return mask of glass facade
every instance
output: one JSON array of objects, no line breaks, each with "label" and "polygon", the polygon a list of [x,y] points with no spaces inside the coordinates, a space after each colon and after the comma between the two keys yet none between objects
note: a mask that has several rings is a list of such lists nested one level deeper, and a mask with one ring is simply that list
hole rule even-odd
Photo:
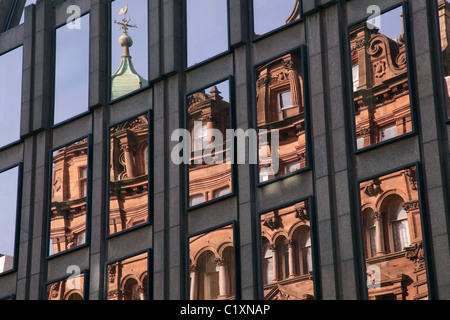
[{"label": "glass facade", "polygon": [[111,235],[149,222],[149,182],[150,178],[149,173],[149,118],[147,113],[116,125],[110,128],[110,151],[109,155],[110,159],[109,204],[109,234]]},{"label": "glass facade", "polygon": [[406,299],[419,300],[428,299],[428,293],[427,274],[424,249],[424,235],[422,229],[422,214],[420,204],[417,168],[415,166],[388,174],[360,183],[360,192],[364,245],[366,262],[368,294],[370,300],[402,300]]},{"label": "glass facade", "polygon": [[119,98],[140,89],[148,86],[148,13],[148,8],[147,1],[135,1],[128,6],[128,2],[124,0],[116,0],[111,2],[111,50],[111,100]]},{"label": "glass facade", "polygon": [[56,29],[55,71],[54,92],[54,106],[53,123],[57,124],[75,117],[89,111],[89,56],[90,26],[89,13],[81,17],[72,23],[64,25]]},{"label": "glass facade", "polygon": [[0,172],[0,275],[9,271],[12,271],[15,267],[15,262],[17,258],[17,224],[19,211],[21,204],[18,200],[20,193],[20,167],[17,166],[10,169]]},{"label": "glass facade", "polygon": [[353,79],[353,90],[355,125],[355,133],[358,149],[362,149],[405,135],[414,131],[411,107],[410,84],[408,71],[409,67],[407,32],[405,26],[403,7],[399,7],[383,13],[379,17],[379,25],[372,25],[368,20],[349,27],[349,33]]},{"label": "glass facade", "polygon": [[23,47],[21,46],[6,53],[0,55],[0,136],[0,148],[20,140],[21,115],[22,89],[22,71]]},{"label": "glass facade", "polygon": [[148,272],[149,258],[148,253],[143,253],[111,263],[107,265],[107,289],[106,300],[148,300],[149,286]]},{"label": "glass facade", "polygon": [[447,0],[437,0],[438,14],[438,19],[440,34],[440,39],[442,54],[443,69],[444,83],[444,91],[446,102],[446,116],[450,121],[450,49],[449,45],[450,35],[450,2]]},{"label": "glass facade", "polygon": [[61,253],[81,246],[87,244],[87,234],[89,190],[89,138],[88,137],[52,151],[52,171],[51,182],[52,180],[51,192],[49,226],[49,245],[48,252],[49,256]]},{"label": "glass facade", "polygon": [[210,1],[208,0],[186,0],[186,25],[187,47],[187,67],[191,67],[208,59],[227,51],[229,49],[228,18],[228,0],[222,0]]},{"label": "glass facade", "polygon": [[189,275],[190,300],[230,300],[235,299],[235,259],[234,238],[233,225],[228,225],[215,230],[189,237],[189,267],[190,277]]},{"label": "glass facade", "polygon": [[46,285],[45,299],[48,300],[85,300],[85,290],[84,292],[85,284],[85,273],[80,274],[71,276],[71,277],[50,283]]},{"label": "glass facade", "polygon": [[277,1],[263,0],[253,0],[253,8],[254,36],[260,36],[279,28],[287,24],[289,24],[300,19],[301,7],[300,0],[281,0]]},{"label": "glass facade", "polygon": [[[164,300],[319,300],[323,299],[420,300],[449,297],[447,271],[450,260],[447,245],[448,229],[448,129],[450,113],[448,37],[450,6],[449,0],[396,2],[388,0],[378,4],[382,16],[370,20],[365,1],[337,1],[261,0],[109,1],[47,1],[0,0],[0,24],[9,26],[0,33],[0,297],[57,300]],[[181,130],[189,137],[183,165],[174,162],[174,132]],[[430,18],[438,18],[443,70],[438,70],[437,27]],[[72,4],[78,6],[84,14],[73,22],[67,22]],[[35,3],[36,9],[24,23],[23,7]],[[84,272],[67,278],[67,266],[80,266]],[[446,90],[447,105],[440,102],[442,89]],[[244,140],[235,133],[242,129]]]},{"label": "glass facade", "polygon": [[279,300],[287,297],[291,300],[310,300],[314,299],[314,288],[311,231],[310,214],[311,209],[308,201],[303,201],[293,205],[265,213],[260,215],[261,231],[261,238],[262,276],[264,288],[264,300]]},{"label": "glass facade", "polygon": [[230,81],[228,80],[188,95],[187,98],[187,126],[191,139],[191,153],[188,172],[189,206],[193,206],[213,200],[227,195],[233,193],[233,183],[230,147],[230,138],[227,132],[231,127]]},{"label": "glass facade", "polygon": [[[259,156],[259,183],[266,182],[284,176],[308,166],[307,136],[305,118],[304,79],[301,50],[297,50],[255,67],[256,109],[259,134],[258,152]],[[279,142],[277,146],[274,142]]]}]

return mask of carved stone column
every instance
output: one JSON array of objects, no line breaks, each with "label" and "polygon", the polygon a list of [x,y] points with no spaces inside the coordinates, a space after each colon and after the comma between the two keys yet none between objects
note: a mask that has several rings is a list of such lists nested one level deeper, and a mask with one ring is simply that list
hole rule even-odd
[{"label": "carved stone column", "polygon": [[384,236],[383,219],[384,213],[380,211],[376,212],[374,212],[375,223],[375,227],[376,247],[376,255],[384,254],[385,253]]},{"label": "carved stone column", "polygon": [[221,298],[225,298],[229,296],[228,278],[227,273],[226,267],[226,263],[224,259],[219,258],[215,260],[215,262],[219,271],[219,297]]},{"label": "carved stone column", "polygon": [[269,247],[270,250],[272,250],[273,264],[272,263],[273,271],[273,282],[279,281],[278,264],[279,259],[278,258],[277,247],[275,244],[271,244]]},{"label": "carved stone column", "polygon": [[299,75],[296,69],[297,65],[296,66],[297,63],[293,60],[292,56],[288,58],[283,60],[283,65],[288,71],[290,84],[290,88],[292,101],[292,106],[298,108],[302,106],[302,97],[301,86],[299,80]]},{"label": "carved stone column", "polygon": [[293,277],[297,275],[296,273],[295,256],[295,241],[291,239],[287,241],[289,258],[289,277]]},{"label": "carved stone column", "polygon": [[133,153],[136,151],[134,147],[130,146],[128,143],[121,146],[122,151],[124,152],[126,169],[127,175],[128,178],[132,178],[136,176],[135,165],[135,163]]},{"label": "carved stone column", "polygon": [[144,286],[142,285],[138,285],[136,289],[139,295],[140,300],[145,300],[145,296],[144,291],[145,293]]},{"label": "carved stone column", "polygon": [[190,300],[196,300],[197,294],[197,288],[198,282],[197,278],[198,272],[198,266],[196,265],[192,265],[190,268],[190,276],[191,280],[190,285]]}]

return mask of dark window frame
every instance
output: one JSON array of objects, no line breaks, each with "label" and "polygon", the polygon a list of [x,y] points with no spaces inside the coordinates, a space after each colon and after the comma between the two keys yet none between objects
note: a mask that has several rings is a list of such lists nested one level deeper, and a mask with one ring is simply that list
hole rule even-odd
[{"label": "dark window frame", "polygon": [[182,3],[183,7],[182,8],[182,15],[183,37],[183,63],[184,71],[187,72],[208,64],[220,59],[221,58],[228,55],[232,52],[231,43],[231,39],[230,30],[231,32],[230,23],[230,0],[226,0],[227,4],[227,50],[219,53],[206,59],[200,61],[190,66],[188,64],[188,45],[187,26],[188,22],[187,15],[187,5],[186,1],[190,0],[184,0]]},{"label": "dark window frame", "polygon": [[[46,242],[45,254],[47,261],[63,255],[66,255],[90,246],[91,234],[91,219],[92,197],[92,174],[93,170],[92,163],[92,149],[93,139],[91,134],[80,137],[65,144],[51,149],[49,153],[48,193],[47,207],[46,214],[46,222],[47,230],[45,235],[46,239],[45,244]],[[50,249],[51,215],[52,193],[53,169],[53,153],[60,149],[71,145],[84,139],[87,139],[87,179],[86,202],[86,218],[85,243],[57,253],[50,255]]]},{"label": "dark window frame", "polygon": [[152,282],[153,276],[153,251],[150,247],[149,249],[142,250],[114,259],[107,261],[104,266],[104,293],[103,291],[104,300],[108,300],[107,296],[108,294],[108,267],[112,264],[119,262],[138,256],[142,254],[147,254],[147,300],[153,300],[153,280]]},{"label": "dark window frame", "polygon": [[354,256],[356,280],[356,284],[361,299],[368,300],[368,291],[366,279],[366,244],[364,236],[364,229],[363,212],[361,204],[360,184],[369,181],[400,171],[414,167],[416,168],[416,172],[418,200],[420,211],[420,219],[422,230],[424,257],[427,280],[428,296],[431,300],[436,300],[437,296],[436,290],[437,286],[434,274],[434,263],[431,237],[430,228],[431,222],[430,220],[425,192],[425,184],[422,164],[419,162],[413,162],[392,169],[359,179],[354,183],[354,187],[357,192],[355,199],[356,203],[356,210],[350,217],[352,228],[352,236],[354,247]]},{"label": "dark window frame", "polygon": [[[184,300],[192,301],[190,298],[190,257],[190,243],[189,245],[190,238],[200,235],[205,234],[219,230],[225,227],[231,226],[233,231],[233,251],[234,259],[233,263],[234,273],[234,286],[235,290],[234,301],[238,301],[241,300],[241,276],[240,261],[239,234],[238,221],[233,220],[228,222],[227,222],[208,228],[195,232],[186,235],[185,240],[185,281]],[[198,301],[200,300],[193,300]]]},{"label": "dark window frame", "polygon": [[415,71],[415,61],[412,52],[412,37],[409,19],[409,9],[407,1],[402,1],[397,4],[388,7],[380,12],[380,16],[394,9],[402,8],[403,16],[403,22],[405,38],[405,49],[407,64],[407,74],[409,90],[411,125],[412,131],[387,140],[372,144],[369,146],[359,149],[357,145],[356,124],[355,117],[356,119],[352,76],[352,68],[350,42],[350,29],[355,26],[367,22],[369,15],[365,18],[359,20],[346,26],[345,43],[345,47],[347,66],[344,71],[348,74],[347,94],[349,98],[349,102],[352,130],[351,134],[352,140],[352,146],[354,154],[358,155],[402,140],[417,136],[418,132],[417,95],[417,83]]},{"label": "dark window frame", "polygon": [[56,53],[57,49],[56,38],[57,30],[62,27],[63,27],[69,23],[67,21],[58,25],[53,28],[53,35],[54,43],[52,57],[52,77],[51,108],[50,112],[51,116],[51,129],[54,129],[75,121],[87,115],[92,114],[90,104],[91,82],[90,84],[91,56],[91,20],[92,18],[90,10],[81,13],[79,19],[80,19],[87,15],[89,16],[89,33],[88,58],[88,79],[89,77],[88,84],[87,103],[86,110],[80,113],[63,120],[59,122],[55,123],[55,98],[56,90],[55,86],[56,82]]},{"label": "dark window frame", "polygon": [[153,116],[153,110],[149,110],[116,122],[108,126],[107,133],[107,149],[106,162],[108,165],[108,169],[111,160],[110,137],[110,132],[112,128],[120,124],[138,117],[142,115],[147,115],[149,125],[147,134],[148,138],[147,150],[148,152],[148,165],[147,170],[149,178],[148,179],[148,221],[124,230],[114,233],[109,233],[110,193],[109,195],[110,185],[110,170],[106,170],[107,172],[106,176],[107,181],[106,204],[106,220],[105,237],[109,239],[153,224],[154,214],[154,205],[153,207],[154,200],[153,189],[154,183],[153,176],[154,178],[153,153],[153,139],[154,135]]},{"label": "dark window frame", "polygon": [[[231,183],[232,189],[230,193],[208,201],[205,201],[196,205],[190,206],[189,198],[189,164],[181,164],[184,166],[185,188],[185,210],[190,211],[210,205],[229,198],[235,197],[238,193],[237,186],[238,188],[237,178],[236,157],[236,153],[231,150],[231,154],[234,155],[231,166],[231,177],[232,181]],[[189,119],[188,112],[188,97],[200,91],[221,83],[228,81],[229,87],[229,100],[230,107],[229,109],[230,125],[229,129],[236,130],[235,121],[235,90],[234,92],[235,85],[233,76],[228,76],[202,87],[186,93],[184,99],[184,123],[184,129],[189,130],[188,123]],[[236,145],[234,140],[230,142],[233,150]]]},{"label": "dark window frame", "polygon": [[[22,43],[20,44],[0,53],[0,57],[13,51],[21,47],[22,47],[22,68],[21,72],[22,74],[21,79],[22,77],[21,94],[21,105],[23,102],[23,88],[24,84],[23,73],[23,64],[24,54],[23,50],[24,44]],[[0,146],[0,151],[2,151],[9,148],[19,144],[23,142],[23,138],[19,132],[19,139],[17,139],[3,146]],[[19,127],[22,127],[22,105],[20,111]]]},{"label": "dark window frame", "polygon": [[0,278],[9,274],[14,273],[18,271],[19,250],[20,238],[20,230],[21,226],[20,225],[21,221],[22,209],[22,203],[23,181],[23,164],[24,163],[20,162],[0,170],[0,174],[15,168],[19,169],[18,170],[17,178],[18,180],[17,196],[16,203],[16,211],[14,243],[14,248],[13,267],[10,269],[0,273]]},{"label": "dark window frame", "polygon": [[[309,209],[310,232],[311,244],[311,253],[313,273],[314,300],[322,300],[321,279],[321,271],[319,254],[318,229],[315,199],[313,196],[308,196],[303,198],[298,199],[263,210],[258,210],[257,212],[256,230],[257,238],[256,242],[257,272],[259,288],[258,293],[258,298],[262,300],[264,297],[264,293],[263,270],[262,265],[264,258],[262,250],[262,240],[261,219],[262,215],[278,210],[287,208],[303,202],[307,202]],[[273,258],[274,264],[276,259],[274,256]]]},{"label": "dark window frame", "polygon": [[[89,300],[89,270],[87,269],[81,269],[79,275],[83,275],[83,300]],[[42,289],[42,299],[40,300],[43,300],[50,301],[46,299],[47,291],[47,287],[50,285],[63,281],[70,279],[73,275],[73,274],[69,275],[66,275],[61,277],[54,280],[47,281],[43,284]]]},{"label": "dark window frame", "polygon": [[[107,92],[108,100],[110,105],[117,103],[139,94],[153,87],[153,85],[149,78],[147,85],[117,98],[111,99],[112,72],[113,70],[111,65],[112,63],[112,49],[111,51],[113,41],[112,36],[112,31],[111,27],[112,23],[112,3],[116,0],[111,0],[108,4],[108,88]],[[150,45],[148,40],[147,42],[147,67],[148,77],[150,77]],[[150,37],[150,19],[148,15],[147,20],[147,32]],[[150,0],[147,0],[147,12],[150,7]]]},{"label": "dark window frame", "polygon": [[[310,113],[311,109],[310,102],[309,75],[307,52],[307,45],[300,45],[264,60],[253,65],[251,79],[253,106],[252,105],[253,117],[253,128],[258,131],[257,106],[256,96],[257,94],[257,87],[256,83],[257,79],[257,73],[256,69],[260,66],[293,52],[299,51],[301,56],[303,87],[303,92],[302,96],[304,107],[305,140],[306,148],[306,166],[293,172],[283,174],[267,181],[261,182],[259,177],[260,173],[259,166],[260,162],[259,155],[259,142],[257,148],[257,165],[254,165],[255,185],[259,188],[296,176],[303,173],[308,172],[313,170],[312,163],[313,152],[311,138],[311,124]],[[281,171],[281,165],[279,169]]]},{"label": "dark window frame", "polygon": [[265,33],[260,35],[256,35],[254,25],[255,27],[255,19],[254,0],[249,1],[249,8],[250,20],[249,18],[251,33],[251,38],[252,42],[256,42],[263,39],[270,37],[294,26],[305,21],[305,18],[303,12],[303,0],[299,0],[299,7],[300,15],[299,19],[293,21],[287,24],[282,25]]}]

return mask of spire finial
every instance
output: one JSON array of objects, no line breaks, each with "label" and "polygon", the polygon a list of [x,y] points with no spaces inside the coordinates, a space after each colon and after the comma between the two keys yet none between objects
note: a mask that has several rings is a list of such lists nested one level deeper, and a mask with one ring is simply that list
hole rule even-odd
[{"label": "spire finial", "polygon": [[130,25],[129,23],[131,19],[131,18],[126,19],[126,15],[128,11],[128,3],[127,5],[126,3],[125,8],[121,8],[119,12],[119,16],[123,15],[123,17],[122,22],[119,22],[115,21],[113,22],[121,26],[120,29],[124,31],[122,32],[125,34],[127,34],[127,32],[128,28],[133,27],[131,28],[136,28],[138,27],[134,25]]},{"label": "spire finial", "polygon": [[137,28],[137,26],[128,24],[130,23],[131,18],[127,19],[126,15],[128,11],[128,3],[127,5],[126,3],[125,8],[121,8],[119,12],[119,16],[123,16],[122,22],[113,21],[120,26],[120,29],[123,30],[123,33],[119,40],[120,45],[124,48],[123,51],[123,56],[130,56],[129,51],[129,46],[130,48],[133,44],[133,40],[128,36],[127,32],[129,27],[136,28]]}]

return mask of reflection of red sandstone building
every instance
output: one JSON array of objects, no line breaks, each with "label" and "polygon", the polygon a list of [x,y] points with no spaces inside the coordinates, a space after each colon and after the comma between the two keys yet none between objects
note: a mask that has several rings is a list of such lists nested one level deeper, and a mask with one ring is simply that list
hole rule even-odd
[{"label": "reflection of red sandstone building", "polygon": [[423,251],[423,245],[421,223],[421,215],[419,205],[415,167],[393,173],[374,180],[360,184],[362,212],[363,229],[369,285],[369,299],[393,299],[401,300],[426,299],[428,296],[427,281]]},{"label": "reflection of red sandstone building", "polygon": [[232,226],[227,226],[214,231],[197,236],[191,238],[189,242],[190,276],[190,300],[217,300],[234,299],[235,285],[234,266],[233,230]]},{"label": "reflection of red sandstone building", "polygon": [[306,166],[306,143],[304,115],[303,94],[302,65],[300,51],[295,51],[258,67],[256,83],[257,87],[257,109],[258,129],[267,129],[269,134],[271,130],[279,129],[279,168],[278,172],[269,172],[268,168],[272,165],[269,157],[262,158],[261,155],[271,156],[270,144],[270,140],[259,144],[260,162],[260,182],[298,170]]},{"label": "reflection of red sandstone building", "polygon": [[108,289],[107,296],[107,300],[146,300],[148,291],[148,257],[147,253],[145,253],[109,265],[107,270],[108,274],[107,285]]},{"label": "reflection of red sandstone building", "polygon": [[147,115],[142,115],[138,117],[125,122],[113,127],[110,132],[110,185],[109,220],[109,232],[112,234],[132,227],[148,221],[148,125],[149,127]]},{"label": "reflection of red sandstone building", "polygon": [[264,214],[261,217],[262,255],[262,268],[265,300],[310,300],[314,298],[314,293],[312,271],[311,240],[309,214],[308,202],[302,202],[295,205]]},{"label": "reflection of red sandstone building", "polygon": [[50,230],[50,252],[54,254],[84,244],[86,240],[86,209],[88,161],[88,141],[85,139],[78,142],[62,148],[56,151],[53,156],[53,173],[51,203]]},{"label": "reflection of red sandstone building", "polygon": [[[411,132],[412,128],[409,89],[407,69],[406,48],[403,30],[398,30],[399,40],[393,40],[378,32],[376,28],[370,30],[365,22],[351,28],[350,33],[350,40],[353,77],[353,84],[355,107],[355,116],[357,145],[359,149]],[[403,18],[399,15],[399,19]]]},{"label": "reflection of red sandstone building", "polygon": [[84,300],[84,274],[79,275],[79,276],[72,278],[59,281],[52,284],[48,285],[47,290],[47,300]]},{"label": "reflection of red sandstone building", "polygon": [[450,3],[445,0],[438,0],[439,15],[440,33],[441,42],[443,59],[443,65],[445,80],[447,87],[447,114],[450,118],[450,45],[449,41],[450,37]]},{"label": "reflection of red sandstone building", "polygon": [[[229,151],[226,147],[226,130],[230,128],[230,106],[229,102],[224,100],[216,86],[214,86],[209,93],[201,91],[193,94],[188,97],[188,112],[189,118],[188,127],[192,140],[192,154],[189,167],[189,188],[190,206],[202,203],[223,196],[232,192],[232,179],[230,159],[227,158]],[[220,131],[223,138],[222,153],[216,149],[213,156],[222,156],[222,163],[206,164],[201,155],[197,155],[196,151],[203,150],[214,142],[213,128]]]}]

